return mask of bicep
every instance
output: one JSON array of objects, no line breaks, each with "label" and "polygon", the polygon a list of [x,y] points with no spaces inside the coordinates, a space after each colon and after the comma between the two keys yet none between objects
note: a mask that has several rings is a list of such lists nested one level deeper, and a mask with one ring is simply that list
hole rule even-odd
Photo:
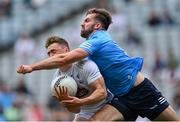
[{"label": "bicep", "polygon": [[95,81],[89,84],[92,89],[97,90],[97,89],[106,90],[106,89],[103,77],[98,78],[96,81]]},{"label": "bicep", "polygon": [[66,54],[65,58],[64,56],[64,60],[67,64],[68,61],[68,63],[72,63],[78,61],[87,57],[88,57],[89,53],[86,51],[80,48],[76,48],[78,49],[75,49]]}]

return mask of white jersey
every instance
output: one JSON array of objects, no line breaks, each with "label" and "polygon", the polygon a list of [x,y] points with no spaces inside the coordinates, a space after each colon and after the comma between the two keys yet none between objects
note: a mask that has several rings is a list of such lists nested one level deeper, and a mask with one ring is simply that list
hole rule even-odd
[{"label": "white jersey", "polygon": [[[76,81],[78,86],[78,90],[76,96],[76,97],[81,98],[83,98],[89,96],[94,90],[90,87],[89,83],[90,84],[94,82],[99,78],[102,76],[96,64],[93,62],[89,60],[83,60],[76,63],[72,64],[72,66],[68,71],[64,72],[59,69],[56,72],[54,76],[54,78],[58,77],[60,75],[67,75],[73,77],[75,81]],[[88,119],[97,111],[112,98],[112,94],[111,93],[107,93],[110,95],[107,98],[107,99],[101,101],[95,104],[81,106],[81,110],[79,114],[77,115],[81,115],[80,114]]]}]

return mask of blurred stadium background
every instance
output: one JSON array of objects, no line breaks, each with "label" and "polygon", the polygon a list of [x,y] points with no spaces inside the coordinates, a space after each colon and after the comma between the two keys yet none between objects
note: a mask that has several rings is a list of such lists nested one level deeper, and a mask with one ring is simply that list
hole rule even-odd
[{"label": "blurred stadium background", "polygon": [[180,54],[179,56],[180,48],[180,0],[0,0],[0,83],[0,121],[10,121],[8,120],[20,121],[33,120],[38,121],[53,120],[51,121],[63,120],[67,121],[72,120],[74,115],[69,113],[60,106],[58,102],[51,97],[50,90],[50,84],[54,70],[45,71],[38,71],[25,75],[20,75],[16,73],[16,68],[21,64],[29,64],[45,58],[47,57],[44,45],[47,37],[55,35],[60,36],[69,41],[71,49],[78,47],[78,45],[84,41],[80,36],[80,25],[85,11],[89,8],[94,7],[105,8],[112,12],[113,22],[109,30],[113,37],[118,43],[122,47],[132,56],[140,56],[144,58],[145,62],[143,70],[146,76],[153,80],[155,85],[159,88],[176,111],[180,116]]}]

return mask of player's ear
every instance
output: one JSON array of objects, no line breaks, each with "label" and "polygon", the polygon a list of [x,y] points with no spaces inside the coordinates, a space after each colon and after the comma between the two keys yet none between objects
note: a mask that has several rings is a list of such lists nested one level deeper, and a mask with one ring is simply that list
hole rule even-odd
[{"label": "player's ear", "polygon": [[98,22],[98,23],[95,24],[94,29],[96,30],[100,30],[98,29],[102,28],[102,24]]},{"label": "player's ear", "polygon": [[67,47],[65,47],[65,51],[68,52],[71,50]]}]

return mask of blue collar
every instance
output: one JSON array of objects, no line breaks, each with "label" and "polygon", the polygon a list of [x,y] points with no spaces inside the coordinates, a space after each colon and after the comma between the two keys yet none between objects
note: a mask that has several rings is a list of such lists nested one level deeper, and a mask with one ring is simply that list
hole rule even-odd
[{"label": "blue collar", "polygon": [[92,37],[98,33],[107,31],[104,29],[100,29],[90,34],[90,36],[86,39],[91,39]]}]

